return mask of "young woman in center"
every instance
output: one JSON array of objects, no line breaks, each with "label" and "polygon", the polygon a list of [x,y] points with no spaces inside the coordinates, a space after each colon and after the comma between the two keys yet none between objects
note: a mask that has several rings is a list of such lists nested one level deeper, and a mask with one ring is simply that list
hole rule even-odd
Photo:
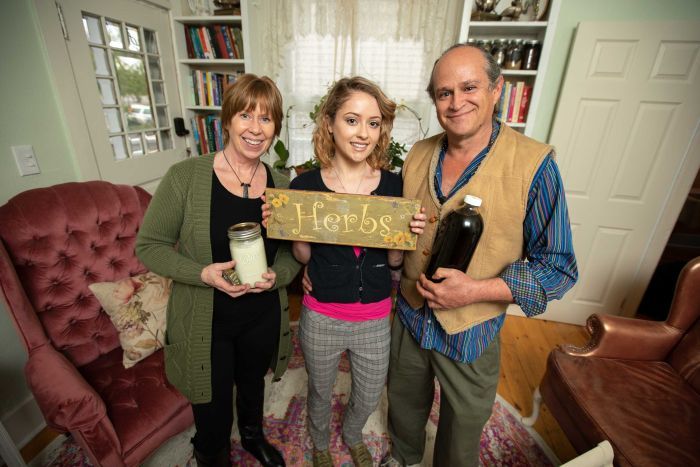
[{"label": "young woman in center", "polygon": [[[391,294],[391,270],[401,268],[403,251],[313,243],[293,242],[293,254],[299,262],[306,265],[311,287],[303,298],[300,322],[300,340],[308,374],[308,426],[314,447],[313,466],[333,466],[329,446],[332,390],[342,352],[347,351],[351,369],[351,395],[343,418],[342,435],[356,466],[372,467],[372,457],[362,439],[362,430],[369,416],[377,407],[385,382],[389,361]],[[304,190],[401,197],[402,181],[399,175],[387,171],[389,161],[386,154],[395,115],[396,104],[386,97],[377,85],[362,77],[342,78],[334,84],[318,112],[313,138],[314,153],[322,168],[303,173],[292,181],[290,188]],[[425,224],[425,214],[419,213],[410,222],[413,233],[421,233]]]}]

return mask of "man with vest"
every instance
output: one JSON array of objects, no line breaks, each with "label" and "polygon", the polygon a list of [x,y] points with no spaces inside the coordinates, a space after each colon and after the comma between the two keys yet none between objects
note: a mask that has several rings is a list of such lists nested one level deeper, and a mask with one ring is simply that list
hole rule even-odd
[{"label": "man with vest", "polygon": [[[473,46],[458,44],[445,51],[435,64],[427,90],[436,106],[437,117],[445,132],[414,144],[403,167],[404,197],[420,199],[429,220],[415,250],[405,255],[396,317],[393,322],[388,389],[389,406],[388,421],[392,448],[380,465],[409,465],[421,462],[425,443],[425,427],[433,401],[435,376],[440,384],[440,413],[432,464],[437,467],[478,466],[480,434],[492,411],[499,375],[499,334],[508,304],[517,303],[528,317],[543,313],[549,300],[561,298],[574,284],[578,276],[564,191],[552,147],[533,140],[494,119],[494,110],[504,83],[498,66],[489,53]],[[437,269],[432,281],[425,274],[437,228],[442,218],[458,207],[467,193],[483,199],[480,211],[484,221],[484,230],[467,272],[444,268]]]}]

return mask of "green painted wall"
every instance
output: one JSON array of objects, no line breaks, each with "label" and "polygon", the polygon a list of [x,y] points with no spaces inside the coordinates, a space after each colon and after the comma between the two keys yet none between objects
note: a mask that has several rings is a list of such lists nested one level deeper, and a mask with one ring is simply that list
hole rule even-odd
[{"label": "green painted wall", "polygon": [[[34,7],[29,0],[8,0],[3,3],[3,13],[0,17],[0,56],[2,83],[0,87],[0,101],[5,109],[0,115],[0,204],[19,192],[32,188],[47,186],[76,179],[73,154],[67,138],[67,132],[55,93]],[[18,172],[10,146],[29,144],[33,146],[42,174],[21,177]]]},{"label": "green painted wall", "polygon": [[[0,101],[3,105],[0,114],[0,204],[4,204],[13,195],[31,188],[47,186],[76,179],[73,154],[68,142],[67,133],[51,80],[51,76],[35,10],[30,0],[4,0],[0,19]],[[26,356],[3,304],[0,303],[0,382],[0,418],[24,401],[29,394],[24,380],[23,367]],[[11,150],[11,145],[33,145],[42,174],[20,177]]]},{"label": "green painted wall", "polygon": [[533,133],[534,138],[544,141],[548,139],[552,124],[561,85],[565,76],[565,70],[568,56],[578,23],[582,21],[652,21],[675,20],[700,20],[700,1],[696,0],[562,0],[552,52],[537,115]]}]

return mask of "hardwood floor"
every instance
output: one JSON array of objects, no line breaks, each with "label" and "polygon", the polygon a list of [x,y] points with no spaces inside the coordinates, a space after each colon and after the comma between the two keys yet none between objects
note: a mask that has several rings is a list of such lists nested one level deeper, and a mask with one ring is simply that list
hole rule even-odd
[{"label": "hardwood floor", "polygon": [[[501,335],[501,367],[498,393],[524,415],[530,415],[532,407],[532,395],[544,373],[547,355],[556,345],[567,343],[581,345],[588,341],[588,336],[583,327],[559,323],[551,321],[511,316],[507,316]],[[565,462],[575,457],[577,454],[544,404],[534,428],[555,453],[561,462]],[[27,462],[34,457],[58,435],[53,430],[46,428],[20,451]],[[293,293],[290,297],[290,313],[293,320],[298,320],[300,305],[300,296]]]},{"label": "hardwood floor", "polygon": [[[550,351],[558,345],[567,343],[580,346],[588,341],[588,334],[583,327],[544,320],[508,315],[501,333],[501,363],[498,393],[523,415],[528,416],[532,411],[533,390],[538,386],[545,371],[546,360]],[[534,428],[556,455],[562,463],[574,458],[577,454],[544,403]]]}]

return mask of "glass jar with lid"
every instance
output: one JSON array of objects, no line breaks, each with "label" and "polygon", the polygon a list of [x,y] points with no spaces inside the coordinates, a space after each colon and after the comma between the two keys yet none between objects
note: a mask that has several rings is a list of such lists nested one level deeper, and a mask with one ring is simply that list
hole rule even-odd
[{"label": "glass jar with lid", "polygon": [[522,69],[527,70],[535,70],[537,69],[541,51],[541,46],[539,40],[530,40],[525,42],[523,48],[523,52]]},{"label": "glass jar with lid", "polygon": [[490,53],[492,45],[491,40],[485,39],[477,39],[476,44],[476,46],[484,50],[485,51]]},{"label": "glass jar with lid", "polygon": [[491,52],[492,55],[497,64],[501,67],[503,67],[505,63],[508,44],[508,40],[504,38],[499,38],[501,39],[494,40]]},{"label": "glass jar with lid", "polygon": [[523,39],[515,39],[511,40],[507,49],[505,61],[505,69],[512,70],[517,70],[521,69],[522,64],[523,52]]},{"label": "glass jar with lid", "polygon": [[235,268],[236,275],[242,284],[248,284],[252,287],[257,282],[265,282],[262,274],[267,272],[267,262],[264,243],[261,233],[261,229],[260,224],[253,222],[242,222],[229,227],[227,232],[232,259],[236,261]]}]

